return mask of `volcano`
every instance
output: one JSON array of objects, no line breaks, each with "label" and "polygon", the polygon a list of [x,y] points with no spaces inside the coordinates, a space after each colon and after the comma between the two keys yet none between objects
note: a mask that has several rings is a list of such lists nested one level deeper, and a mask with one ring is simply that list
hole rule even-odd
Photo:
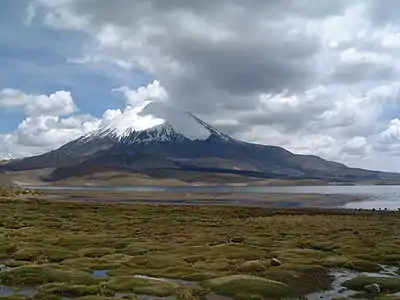
[{"label": "volcano", "polygon": [[190,172],[238,175],[254,178],[299,179],[317,179],[330,181],[389,180],[400,179],[399,174],[374,171],[352,168],[340,163],[325,160],[316,156],[294,154],[280,147],[242,142],[227,135],[187,111],[182,111],[162,102],[147,101],[134,107],[129,107],[118,115],[109,117],[104,124],[94,131],[68,143],[56,150],[40,155],[10,162],[0,166],[4,172],[50,168],[52,171],[46,180],[57,181],[86,175],[105,170],[130,172],[168,178],[181,174],[179,178],[186,178],[181,175]]}]

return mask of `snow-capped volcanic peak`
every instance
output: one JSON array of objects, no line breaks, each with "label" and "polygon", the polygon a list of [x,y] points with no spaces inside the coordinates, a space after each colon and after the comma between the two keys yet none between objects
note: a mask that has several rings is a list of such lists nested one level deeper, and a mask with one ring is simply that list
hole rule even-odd
[{"label": "snow-capped volcanic peak", "polygon": [[123,111],[106,117],[107,123],[97,130],[95,135],[100,136],[113,134],[120,139],[130,137],[135,133],[146,132],[151,133],[152,138],[164,140],[169,137],[163,137],[164,134],[169,136],[173,133],[179,134],[188,139],[193,140],[206,140],[213,132],[201,122],[189,112],[181,111],[165,103],[152,101],[148,101],[133,107],[128,107]]}]

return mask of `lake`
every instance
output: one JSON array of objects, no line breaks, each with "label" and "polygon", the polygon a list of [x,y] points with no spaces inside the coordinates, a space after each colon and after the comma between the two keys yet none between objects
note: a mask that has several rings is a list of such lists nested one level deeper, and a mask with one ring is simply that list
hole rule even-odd
[{"label": "lake", "polygon": [[390,210],[397,210],[400,206],[400,186],[396,185],[373,185],[365,186],[361,185],[349,186],[328,185],[324,186],[267,186],[269,187],[233,186],[70,186],[66,187],[54,186],[24,186],[25,188],[34,189],[50,190],[87,191],[134,191],[157,192],[180,192],[193,193],[198,192],[221,193],[260,193],[283,194],[310,194],[333,195],[350,195],[365,196],[366,201],[358,201],[345,204],[344,208],[358,209],[356,208],[369,209],[373,209],[386,208]]}]

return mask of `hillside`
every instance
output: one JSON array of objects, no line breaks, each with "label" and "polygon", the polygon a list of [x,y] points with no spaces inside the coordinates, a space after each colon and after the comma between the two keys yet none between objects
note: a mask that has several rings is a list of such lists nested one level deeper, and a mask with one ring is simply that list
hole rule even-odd
[{"label": "hillside", "polygon": [[308,179],[330,181],[400,180],[400,174],[373,171],[351,168],[339,163],[325,160],[316,156],[294,154],[281,147],[255,144],[235,140],[188,112],[180,111],[165,104],[154,102],[146,102],[124,112],[121,118],[112,121],[89,134],[70,142],[56,150],[37,156],[8,162],[0,166],[0,170],[7,172],[28,170],[53,169],[51,173],[42,178],[50,182],[82,177],[105,172],[141,174],[153,178],[170,178],[193,182],[193,177],[187,174],[204,174],[203,178],[212,174],[219,174],[228,177],[236,176],[242,178],[296,180]]}]

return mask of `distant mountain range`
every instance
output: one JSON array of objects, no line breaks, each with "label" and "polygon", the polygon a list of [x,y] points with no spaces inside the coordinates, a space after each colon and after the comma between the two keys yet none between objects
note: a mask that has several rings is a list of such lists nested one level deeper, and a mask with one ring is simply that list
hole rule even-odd
[{"label": "distant mountain range", "polygon": [[122,115],[87,135],[70,142],[56,150],[41,155],[8,162],[0,165],[0,171],[4,172],[50,168],[53,172],[44,179],[51,181],[57,181],[89,175],[96,172],[111,171],[120,171],[145,174],[152,176],[168,178],[180,173],[189,172],[225,174],[232,174],[255,178],[294,179],[318,179],[326,181],[394,180],[400,179],[400,174],[372,171],[348,167],[340,163],[325,160],[316,156],[294,154],[280,147],[247,143],[234,139],[201,120],[189,112],[181,111],[163,103],[150,101],[125,110]]}]

